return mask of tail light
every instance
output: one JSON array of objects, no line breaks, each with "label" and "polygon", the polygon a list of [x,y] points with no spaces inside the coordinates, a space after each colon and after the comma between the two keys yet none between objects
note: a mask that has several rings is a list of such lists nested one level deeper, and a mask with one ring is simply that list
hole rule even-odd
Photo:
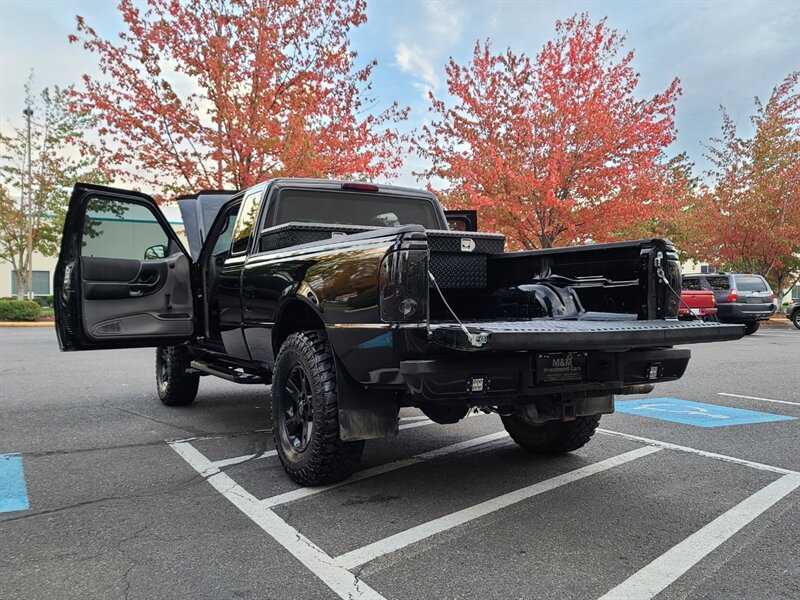
[{"label": "tail light", "polygon": [[738,298],[738,294],[736,289],[731,289],[727,300],[729,302],[736,302]]},{"label": "tail light", "polygon": [[771,302],[774,302],[776,298],[776,297],[774,293],[775,292],[771,292],[770,297]]},{"label": "tail light", "polygon": [[416,249],[400,250],[388,253],[381,264],[380,283],[380,305],[381,319],[386,322],[397,322],[422,321],[427,318],[428,306],[428,249]]}]

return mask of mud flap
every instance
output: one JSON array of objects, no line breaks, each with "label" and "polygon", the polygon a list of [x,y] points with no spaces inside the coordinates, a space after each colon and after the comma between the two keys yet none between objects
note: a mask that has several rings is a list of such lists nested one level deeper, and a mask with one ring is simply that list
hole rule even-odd
[{"label": "mud flap", "polygon": [[338,358],[334,355],[337,380],[338,413],[340,436],[343,441],[353,441],[395,436],[398,432],[398,415],[401,400],[404,392],[395,390],[367,388],[352,379],[343,367]]}]

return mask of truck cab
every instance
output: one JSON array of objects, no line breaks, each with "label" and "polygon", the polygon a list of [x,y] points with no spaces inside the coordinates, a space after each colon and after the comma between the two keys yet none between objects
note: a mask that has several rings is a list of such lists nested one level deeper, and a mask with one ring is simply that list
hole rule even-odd
[{"label": "truck cab", "polygon": [[62,351],[134,347],[156,347],[157,387],[161,401],[169,405],[191,404],[202,376],[217,376],[239,384],[272,384],[271,405],[275,446],[287,474],[303,486],[328,483],[345,477],[357,467],[365,440],[397,434],[398,409],[415,405],[436,423],[455,423],[473,409],[499,413],[513,439],[531,452],[567,452],[588,443],[602,414],[613,412],[613,394],[636,393],[682,376],[690,357],[689,350],[674,345],[739,339],[743,326],[678,321],[681,281],[676,251],[668,240],[650,239],[589,246],[506,253],[503,235],[477,232],[477,215],[469,210],[446,214],[433,194],[426,191],[356,182],[309,179],[274,179],[240,192],[206,191],[178,199],[183,225],[173,229],[154,200],[142,193],[85,184],[76,184],[71,197],[54,284],[57,335]]}]

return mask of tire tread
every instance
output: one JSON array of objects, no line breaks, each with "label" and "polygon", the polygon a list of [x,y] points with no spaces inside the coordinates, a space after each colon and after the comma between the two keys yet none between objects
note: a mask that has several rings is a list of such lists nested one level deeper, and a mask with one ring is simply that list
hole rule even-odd
[{"label": "tire tread", "polygon": [[[314,436],[319,436],[319,445],[312,440],[310,449],[311,457],[298,469],[287,460],[279,436],[276,417],[276,401],[271,402],[272,412],[273,436],[280,461],[288,474],[297,483],[304,486],[320,485],[337,482],[349,476],[358,466],[363,450],[364,442],[343,442],[339,435],[338,408],[336,378],[334,359],[324,332],[316,331],[307,331],[292,334],[284,341],[276,359],[276,370],[284,355],[292,349],[303,355],[312,367],[311,382],[322,394],[322,402],[314,404],[315,423]],[[317,413],[321,410],[321,417],[317,421]]]}]

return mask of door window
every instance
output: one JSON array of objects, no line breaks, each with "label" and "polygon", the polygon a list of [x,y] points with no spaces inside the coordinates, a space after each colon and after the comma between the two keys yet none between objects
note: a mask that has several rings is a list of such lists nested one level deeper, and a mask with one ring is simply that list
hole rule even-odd
[{"label": "door window", "polygon": [[134,259],[138,260],[162,258],[167,254],[169,239],[153,212],[146,206],[127,201],[93,198],[88,201],[82,234],[81,256],[123,259]]},{"label": "door window", "polygon": [[727,276],[711,276],[706,278],[709,285],[712,290],[717,291],[722,291],[730,289],[729,281]]},{"label": "door window", "polygon": [[219,233],[211,253],[212,257],[217,257],[223,254],[227,254],[231,247],[234,227],[240,206],[239,204],[231,209],[224,221],[222,228]]},{"label": "door window", "polygon": [[244,199],[239,212],[239,216],[233,231],[231,249],[231,254],[240,254],[247,250],[258,216],[263,194],[262,190],[249,195]]}]

